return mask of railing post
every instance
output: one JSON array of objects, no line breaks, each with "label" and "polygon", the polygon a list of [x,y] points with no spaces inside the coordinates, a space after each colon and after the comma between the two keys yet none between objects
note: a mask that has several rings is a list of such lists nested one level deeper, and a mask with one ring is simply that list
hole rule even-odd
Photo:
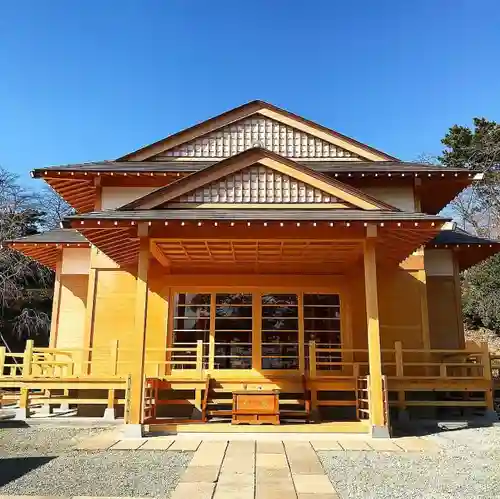
[{"label": "railing post", "polygon": [[1,378],[4,374],[4,370],[6,354],[6,347],[0,347],[0,376]]},{"label": "railing post", "polygon": [[491,359],[489,350],[487,342],[481,342],[482,358],[483,373],[483,377],[489,382],[488,387],[485,393],[485,399],[487,407],[488,415],[490,415],[494,418],[496,415],[494,404],[494,400],[493,383],[492,376]]},{"label": "railing post", "polygon": [[118,373],[118,348],[119,344],[118,340],[112,340],[110,344],[111,353],[110,357],[111,361],[111,374],[115,377]]},{"label": "railing post", "polygon": [[309,362],[310,376],[311,378],[315,378],[317,373],[316,364],[316,343],[314,340],[309,342]]},{"label": "railing post", "polygon": [[[402,343],[401,341],[395,341],[395,352],[396,374],[397,378],[404,378],[404,361]],[[405,390],[398,390],[397,394],[398,400],[398,405],[399,415],[400,419],[406,418],[406,414],[403,412],[406,408],[405,403]],[[387,378],[385,382],[387,383]]]},{"label": "railing post", "polygon": [[29,409],[29,389],[24,387],[20,389],[19,408],[15,410],[15,415],[16,419],[21,419],[23,420],[29,417],[30,414]]},{"label": "railing post", "polygon": [[398,378],[404,376],[404,368],[403,355],[402,342],[400,341],[396,341],[395,344],[395,355],[396,371],[396,375]]},{"label": "railing post", "polygon": [[443,363],[441,363],[439,367],[440,367],[440,377],[447,377],[447,364]]},{"label": "railing post", "polygon": [[31,374],[33,355],[34,344],[33,340],[27,340],[23,359],[23,367],[22,374],[23,372],[23,377],[30,376]]},{"label": "railing post", "polygon": [[203,341],[201,340],[197,340],[196,355],[196,370],[198,375],[200,379],[202,378],[203,370]]}]

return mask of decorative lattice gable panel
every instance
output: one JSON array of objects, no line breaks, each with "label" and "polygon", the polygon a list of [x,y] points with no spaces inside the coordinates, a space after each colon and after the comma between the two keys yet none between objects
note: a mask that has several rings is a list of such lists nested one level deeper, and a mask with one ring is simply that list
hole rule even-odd
[{"label": "decorative lattice gable panel", "polygon": [[326,203],[337,203],[342,201],[323,191],[299,181],[294,178],[264,166],[251,166],[221,179],[187,193],[174,200],[170,203],[191,203],[195,204],[206,203],[251,204],[266,203],[291,203],[295,204]]},{"label": "decorative lattice gable panel", "polygon": [[337,146],[294,128],[283,124],[266,117],[255,115],[255,116],[241,120],[155,156],[153,160],[166,160],[174,158],[226,158],[237,154],[254,147],[261,147],[285,157],[307,159],[357,159],[357,155]]}]

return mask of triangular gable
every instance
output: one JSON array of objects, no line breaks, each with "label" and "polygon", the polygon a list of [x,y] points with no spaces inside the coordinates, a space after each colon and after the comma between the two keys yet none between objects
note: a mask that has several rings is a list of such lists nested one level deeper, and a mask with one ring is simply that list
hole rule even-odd
[{"label": "triangular gable", "polygon": [[[239,204],[235,199],[237,191],[245,189],[257,189],[256,193],[245,195],[242,191],[241,203],[252,203],[252,197],[263,203],[271,203],[269,194],[258,194],[273,183],[273,203],[293,208],[291,190],[293,186],[295,204],[309,203],[307,196],[313,195],[313,203],[317,202],[334,208],[343,203],[345,207],[367,210],[384,210],[399,211],[397,208],[382,202],[354,188],[266,150],[258,148],[248,150],[181,179],[120,208],[120,210],[154,209],[159,208],[194,197],[196,204],[196,197],[200,191],[211,200],[213,186],[226,186],[224,201],[217,197],[217,203]],[[246,173],[245,185],[233,186],[239,172]],[[281,185],[285,179],[288,184],[288,191],[284,193]],[[256,185],[252,186],[252,172],[256,173]],[[274,180],[279,178],[280,188],[276,189]],[[259,187],[259,177],[261,171],[263,187]],[[232,200],[230,200],[230,192],[227,188],[231,181]],[[245,175],[241,174],[237,177],[243,179]],[[280,197],[282,201],[277,201],[275,197]],[[273,173],[272,179],[268,174]]]},{"label": "triangular gable", "polygon": [[293,127],[260,114],[256,114],[238,121],[195,139],[163,152],[150,159],[159,161],[172,160],[184,158],[195,159],[223,159],[257,146],[292,159],[315,160],[327,159],[332,160],[359,160],[359,155],[339,146]]},{"label": "triangular gable", "polygon": [[208,208],[219,204],[226,206],[230,204],[239,205],[243,208],[253,207],[262,208],[264,204],[276,207],[280,205],[298,207],[308,205],[333,205],[338,208],[354,208],[351,204],[343,202],[340,198],[272,168],[257,163],[186,193],[171,201],[168,206],[175,207],[186,205]]},{"label": "triangular gable", "polygon": [[373,161],[398,161],[396,158],[334,131],[263,101],[254,101],[217,116],[122,157],[117,161],[133,161],[175,159],[185,158],[189,159],[222,158],[237,154],[250,147],[263,147],[283,156],[306,159],[359,159]]}]

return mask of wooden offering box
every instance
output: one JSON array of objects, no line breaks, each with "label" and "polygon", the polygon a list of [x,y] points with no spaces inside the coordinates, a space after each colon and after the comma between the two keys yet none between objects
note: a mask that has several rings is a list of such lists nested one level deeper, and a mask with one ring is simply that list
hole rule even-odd
[{"label": "wooden offering box", "polygon": [[242,391],[233,392],[232,424],[239,424],[243,423],[252,424],[273,424],[280,425],[279,414],[279,390],[270,391],[248,390]]}]

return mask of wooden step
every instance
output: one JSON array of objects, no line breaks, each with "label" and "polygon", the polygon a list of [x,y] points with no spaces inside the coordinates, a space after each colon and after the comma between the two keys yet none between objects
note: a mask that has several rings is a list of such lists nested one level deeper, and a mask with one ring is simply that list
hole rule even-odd
[{"label": "wooden step", "polygon": [[306,418],[308,415],[307,411],[303,410],[302,411],[298,410],[280,410],[280,417],[284,418],[289,417],[301,417]]},{"label": "wooden step", "polygon": [[208,416],[232,416],[232,410],[208,410],[207,413]]}]

